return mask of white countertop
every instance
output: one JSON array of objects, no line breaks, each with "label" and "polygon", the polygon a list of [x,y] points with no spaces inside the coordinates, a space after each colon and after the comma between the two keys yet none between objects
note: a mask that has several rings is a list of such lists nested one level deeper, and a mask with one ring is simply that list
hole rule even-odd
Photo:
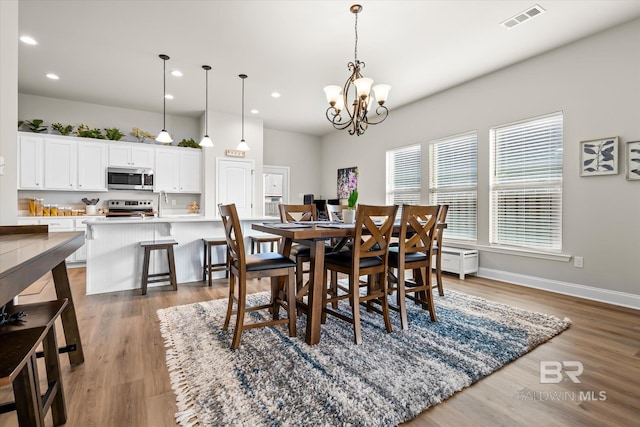
[{"label": "white countertop", "polygon": [[[221,222],[221,217],[208,217],[196,214],[185,214],[183,215],[168,215],[160,217],[127,217],[123,218],[117,217],[109,217],[93,218],[82,222],[90,226],[101,225],[124,224],[166,223],[191,222]],[[279,218],[269,217],[254,217],[250,218],[241,218],[240,221],[247,221],[256,222],[260,221],[275,222],[279,222]]]}]

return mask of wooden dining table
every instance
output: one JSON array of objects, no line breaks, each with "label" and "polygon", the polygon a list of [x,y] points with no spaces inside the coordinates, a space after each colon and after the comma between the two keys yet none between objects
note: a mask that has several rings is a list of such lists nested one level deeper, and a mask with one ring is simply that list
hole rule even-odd
[{"label": "wooden dining table", "polygon": [[[326,290],[323,281],[324,274],[325,241],[333,239],[344,239],[355,235],[355,224],[348,224],[318,221],[306,223],[254,223],[251,229],[284,237],[283,241],[279,248],[279,252],[289,258],[293,242],[310,247],[311,271],[313,279],[310,281],[306,313],[307,317],[305,340],[307,344],[314,345],[320,343],[323,292]],[[399,233],[400,225],[397,221],[392,232],[396,235]],[[446,228],[446,224],[437,224],[441,228]]]},{"label": "wooden dining table", "polygon": [[68,303],[61,315],[61,319],[67,347],[62,348],[59,352],[67,352],[72,365],[83,363],[84,357],[73,299],[68,277],[65,259],[72,254],[84,244],[84,232],[49,232],[47,225],[33,226],[0,226],[0,307],[13,304],[13,299],[45,274],[51,272],[58,299],[67,299]]}]

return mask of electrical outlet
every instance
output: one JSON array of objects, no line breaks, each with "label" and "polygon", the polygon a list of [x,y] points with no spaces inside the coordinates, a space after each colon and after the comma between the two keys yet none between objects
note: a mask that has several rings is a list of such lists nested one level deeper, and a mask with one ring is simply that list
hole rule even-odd
[{"label": "electrical outlet", "polygon": [[304,197],[304,193],[299,193],[298,196],[298,198],[303,199]]},{"label": "electrical outlet", "polygon": [[574,259],[574,267],[579,268],[583,268],[584,266],[584,258],[581,256],[575,256]]},{"label": "electrical outlet", "polygon": [[5,160],[4,156],[0,156],[0,175],[4,175]]},{"label": "electrical outlet", "polygon": [[176,200],[174,199],[171,200],[171,205],[174,206],[176,205]]}]

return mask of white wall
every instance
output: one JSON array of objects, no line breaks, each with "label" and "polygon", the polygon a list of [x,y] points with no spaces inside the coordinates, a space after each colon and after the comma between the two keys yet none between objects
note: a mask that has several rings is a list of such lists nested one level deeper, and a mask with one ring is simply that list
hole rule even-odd
[{"label": "white wall", "polygon": [[[334,132],[322,138],[322,159],[321,182],[323,193],[335,192],[336,168],[359,166],[360,203],[385,204],[385,150],[417,143],[423,143],[423,201],[428,201],[426,150],[428,141],[472,130],[478,130],[478,245],[488,245],[489,201],[489,129],[494,126],[558,111],[564,112],[563,253],[584,257],[584,269],[575,268],[572,262],[546,260],[481,251],[480,264],[485,271],[499,270],[510,274],[510,279],[516,281],[519,275],[538,277],[550,283],[554,281],[640,295],[640,182],[625,181],[624,162],[620,162],[621,173],[615,176],[579,177],[579,141],[619,135],[622,149],[626,141],[640,140],[640,19],[504,69],[390,112],[389,118],[382,124],[372,127],[362,137],[353,137],[344,132]],[[393,107],[393,90],[388,103]]]},{"label": "white wall", "polygon": [[13,0],[0,1],[0,135],[0,154],[5,160],[4,175],[0,175],[0,224],[15,224],[16,218],[17,190],[17,157],[16,128],[18,117],[17,112],[18,48],[18,0]]},{"label": "white wall", "polygon": [[295,204],[304,202],[299,194],[314,194],[315,200],[325,197],[320,188],[320,137],[271,129],[264,129],[264,164],[274,166],[290,166],[290,198],[289,202]]}]

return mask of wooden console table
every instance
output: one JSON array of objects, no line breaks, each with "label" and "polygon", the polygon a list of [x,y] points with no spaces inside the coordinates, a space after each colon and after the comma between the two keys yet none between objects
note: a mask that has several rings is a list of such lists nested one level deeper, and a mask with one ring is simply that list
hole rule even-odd
[{"label": "wooden console table", "polygon": [[68,353],[70,363],[74,365],[84,363],[84,358],[75,310],[66,267],[65,259],[72,254],[84,244],[84,232],[61,232],[49,233],[47,225],[41,226],[0,226],[0,307],[6,304],[12,304],[13,298],[49,271],[52,273],[58,299],[67,299],[68,303],[61,316],[66,343],[66,347],[59,351]]}]

